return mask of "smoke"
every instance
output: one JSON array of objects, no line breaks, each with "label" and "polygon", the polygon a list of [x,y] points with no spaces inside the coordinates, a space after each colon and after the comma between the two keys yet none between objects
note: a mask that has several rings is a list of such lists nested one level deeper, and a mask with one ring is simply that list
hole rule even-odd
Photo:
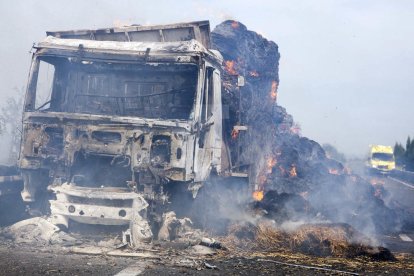
[{"label": "smoke", "polygon": [[[248,125],[248,132],[237,137],[235,144],[243,149],[239,161],[244,164],[250,164],[251,180],[254,184],[254,188],[265,192],[263,200],[258,202],[247,199],[251,212],[234,213],[230,207],[222,208],[222,216],[226,215],[228,220],[238,217],[253,222],[259,221],[257,216],[248,216],[253,212],[259,212],[262,219],[274,221],[277,226],[291,231],[304,224],[312,224],[324,222],[339,223],[347,223],[366,235],[370,236],[398,229],[400,223],[398,214],[386,206],[382,200],[376,196],[372,185],[360,177],[351,173],[338,161],[328,158],[324,150],[318,143],[300,135],[299,129],[292,117],[276,102],[277,88],[274,83],[279,84],[278,67],[280,55],[276,44],[249,30],[241,22],[225,21],[214,29],[212,37],[213,45],[222,53],[226,63],[233,66],[226,71],[224,77],[225,81],[224,102],[230,106],[230,118],[239,117],[238,121],[229,121],[226,125],[228,134],[234,124]],[[230,81],[226,83],[235,73],[246,77],[246,85],[240,89]],[[241,105],[241,112],[237,111]]]}]

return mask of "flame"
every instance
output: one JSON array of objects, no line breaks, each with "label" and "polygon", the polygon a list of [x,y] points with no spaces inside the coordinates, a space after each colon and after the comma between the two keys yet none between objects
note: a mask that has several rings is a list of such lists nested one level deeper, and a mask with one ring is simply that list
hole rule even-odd
[{"label": "flame", "polygon": [[339,170],[337,169],[329,168],[329,173],[335,175],[339,175]]},{"label": "flame", "polygon": [[277,99],[277,93],[278,83],[276,81],[272,81],[270,96],[273,101],[276,101]]},{"label": "flame", "polygon": [[374,194],[374,196],[380,199],[382,199],[383,195],[382,197],[382,190],[380,188],[376,188],[378,189],[375,189]]},{"label": "flame", "polygon": [[261,190],[256,190],[258,191],[254,191],[252,195],[253,199],[256,201],[261,201],[264,197],[264,192]]},{"label": "flame", "polygon": [[225,60],[225,70],[228,74],[233,75],[237,75],[237,71],[235,69],[235,63],[236,65],[235,61],[231,60],[227,60],[226,62]]},{"label": "flame", "polygon": [[271,174],[269,173],[271,173],[273,168],[277,163],[277,159],[273,158],[275,157],[270,157],[267,161],[267,173]]},{"label": "flame", "polygon": [[[261,191],[263,193],[264,187],[265,184],[268,178],[268,177],[272,172],[273,167],[277,164],[277,160],[273,157],[271,156],[267,158],[266,162],[266,166],[262,168],[260,174],[259,174],[257,179],[259,186],[259,187],[256,191],[256,192]],[[253,197],[256,198],[254,194],[253,193]],[[257,198],[260,196],[258,195],[257,194],[258,197]],[[263,197],[263,195],[262,194],[262,199]],[[261,200],[260,198],[259,202]]]},{"label": "flame", "polygon": [[237,138],[239,134],[239,130],[237,130],[233,128],[232,133],[231,131],[231,136],[233,140],[237,139]]},{"label": "flame", "polygon": [[239,28],[239,22],[235,21],[234,20],[231,24],[231,27],[235,29],[238,28]]},{"label": "flame", "polygon": [[250,71],[249,74],[251,77],[259,77],[259,73],[257,71],[253,70],[254,71]]},{"label": "flame", "polygon": [[370,181],[371,185],[384,185],[385,183],[385,181],[381,179],[376,178],[372,178]]},{"label": "flame", "polygon": [[297,123],[295,123],[290,129],[291,133],[298,135],[301,135],[301,128],[299,124]]},{"label": "flame", "polygon": [[289,172],[289,176],[292,177],[296,177],[297,175],[295,164],[294,166],[293,164]]}]

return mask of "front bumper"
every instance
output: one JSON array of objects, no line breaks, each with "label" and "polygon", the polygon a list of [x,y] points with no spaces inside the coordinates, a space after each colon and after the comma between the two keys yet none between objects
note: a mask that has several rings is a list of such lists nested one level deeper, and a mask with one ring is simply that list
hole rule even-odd
[{"label": "front bumper", "polygon": [[144,198],[139,194],[131,191],[125,188],[93,188],[77,186],[73,184],[66,183],[59,186],[50,186],[49,189],[56,193],[57,200],[50,200],[52,217],[56,222],[56,224],[63,224],[67,226],[68,219],[83,223],[90,224],[115,225],[124,225],[128,224],[139,215],[140,210],[147,208],[148,204]]}]

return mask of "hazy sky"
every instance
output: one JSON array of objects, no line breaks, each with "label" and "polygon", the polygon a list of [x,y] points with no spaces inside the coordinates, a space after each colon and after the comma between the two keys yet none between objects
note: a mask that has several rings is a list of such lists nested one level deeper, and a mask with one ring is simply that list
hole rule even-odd
[{"label": "hazy sky", "polygon": [[30,62],[29,51],[33,42],[43,39],[46,30],[61,30],[79,28],[99,28],[122,24],[157,24],[210,19],[212,28],[225,19],[239,20],[249,28],[276,42],[281,54],[280,68],[279,103],[287,109],[302,126],[303,135],[322,143],[329,142],[348,155],[364,155],[369,144],[394,144],[396,140],[404,143],[408,135],[414,136],[414,1],[408,0],[335,0],[235,1],[231,0],[193,1],[144,1],[132,0],[102,1],[73,0],[69,1],[47,0],[42,1],[2,0],[0,4],[0,30],[1,36],[0,55],[1,61],[0,65],[1,101],[14,92],[13,88],[25,86]]}]

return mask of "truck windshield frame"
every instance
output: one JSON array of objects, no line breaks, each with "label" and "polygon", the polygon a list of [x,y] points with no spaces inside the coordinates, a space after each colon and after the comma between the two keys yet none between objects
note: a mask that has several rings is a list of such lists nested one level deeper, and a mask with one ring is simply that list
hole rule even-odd
[{"label": "truck windshield frame", "polygon": [[[88,60],[74,57],[44,56],[38,55],[33,61],[31,78],[27,95],[25,109],[26,111],[79,113],[86,114],[133,117],[156,119],[189,120],[194,119],[194,109],[199,77],[199,65],[192,63],[179,63],[123,62]],[[53,77],[48,79],[53,82],[47,87],[51,87],[48,98],[36,96],[40,79],[39,67],[41,69],[40,63],[44,63],[54,68]],[[38,103],[41,99],[42,103]]]},{"label": "truck windshield frame", "polygon": [[389,153],[376,152],[372,153],[372,158],[373,160],[386,161],[394,161],[394,155],[390,153]]}]

